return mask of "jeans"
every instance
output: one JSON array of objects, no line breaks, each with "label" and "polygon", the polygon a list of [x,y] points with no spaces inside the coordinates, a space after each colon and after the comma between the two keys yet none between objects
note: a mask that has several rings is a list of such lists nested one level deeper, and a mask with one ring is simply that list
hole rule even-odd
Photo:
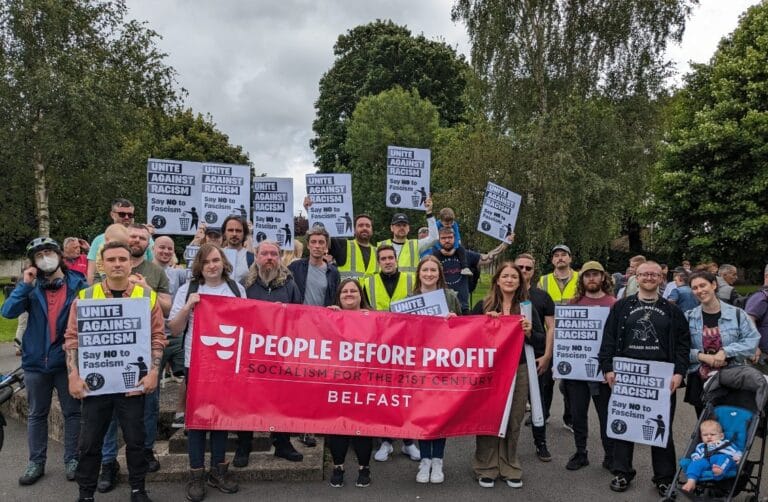
[{"label": "jeans", "polygon": [[541,426],[536,426],[531,424],[532,433],[535,445],[538,446],[546,445],[546,421],[550,415],[550,410],[553,397],[554,386],[554,382],[551,368],[544,373],[538,376],[539,386],[542,405],[543,415],[545,423]]},{"label": "jeans", "polygon": [[446,442],[446,438],[437,438],[439,439],[427,440],[419,440],[419,447],[422,459],[430,459],[437,458],[442,459],[444,456]]},{"label": "jeans", "polygon": [[24,382],[26,387],[28,399],[28,434],[29,462],[45,465],[47,458],[48,430],[48,418],[51,405],[53,388],[55,388],[58,396],[64,421],[64,463],[77,458],[77,446],[80,429],[80,401],[73,398],[68,392],[68,379],[66,369],[62,369],[51,373],[24,371]]},{"label": "jeans", "polygon": [[[159,396],[160,388],[158,384],[157,390],[150,394],[145,394],[144,415],[143,421],[144,421],[145,436],[144,449],[153,449],[157,434],[157,423],[159,415]],[[114,415],[104,438],[104,444],[102,450],[102,462],[106,463],[114,461],[117,457],[118,445],[117,425],[118,425],[117,417]]]},{"label": "jeans", "polygon": [[348,436],[332,435],[328,437],[329,448],[332,455],[334,465],[344,465],[345,460],[349,445],[352,444],[360,466],[366,467],[370,465],[370,460],[373,448],[373,438],[369,437],[355,436]]},{"label": "jeans", "polygon": [[[670,483],[674,478],[677,466],[677,461],[672,433],[674,416],[676,405],[676,395],[673,393],[671,397],[670,410],[670,422],[667,426],[667,430],[670,431],[666,447],[651,447],[652,463],[653,471],[654,475],[652,479],[654,483]],[[633,454],[635,443],[621,440],[614,440],[614,461],[612,470],[614,474],[623,474],[629,480],[633,479],[636,473],[632,465]]]},{"label": "jeans", "polygon": [[148,463],[143,454],[143,447],[145,438],[143,417],[144,413],[144,396],[126,396],[122,394],[108,394],[99,396],[86,397],[82,402],[81,423],[81,431],[79,441],[79,462],[76,475],[81,497],[92,497],[95,490],[102,460],[102,449],[104,436],[115,414],[121,426],[126,445],[126,456],[130,489],[144,489]]},{"label": "jeans", "polygon": [[205,448],[206,434],[210,434],[211,469],[216,466],[225,462],[225,455],[228,432],[224,431],[188,430],[188,450],[190,469],[197,469],[204,468],[205,464]]},{"label": "jeans", "polygon": [[[607,416],[610,397],[610,389],[607,384],[573,380],[562,380],[570,400],[570,407],[572,415],[575,444],[578,452],[587,452],[588,426],[588,416],[590,399],[594,403],[599,420],[601,441],[603,446],[605,459],[611,464],[613,457],[613,448],[614,440],[606,435]],[[599,386],[599,393],[594,395],[593,390],[595,384]]]}]

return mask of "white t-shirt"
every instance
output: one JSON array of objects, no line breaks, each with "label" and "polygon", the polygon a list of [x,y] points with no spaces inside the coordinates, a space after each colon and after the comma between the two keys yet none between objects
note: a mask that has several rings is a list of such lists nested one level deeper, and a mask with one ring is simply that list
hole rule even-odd
[{"label": "white t-shirt", "polygon": [[[173,319],[185,305],[187,300],[187,293],[191,282],[187,282],[179,288],[175,296],[169,316],[169,319]],[[184,345],[184,363],[186,368],[189,368],[191,357],[191,351],[193,336],[194,314],[194,310],[189,314],[188,325]],[[201,284],[198,289],[198,294],[205,294],[229,297],[234,297],[229,285],[224,281],[221,285],[213,287],[206,284]],[[242,298],[245,298],[245,290],[243,286],[238,284],[238,289]]]}]

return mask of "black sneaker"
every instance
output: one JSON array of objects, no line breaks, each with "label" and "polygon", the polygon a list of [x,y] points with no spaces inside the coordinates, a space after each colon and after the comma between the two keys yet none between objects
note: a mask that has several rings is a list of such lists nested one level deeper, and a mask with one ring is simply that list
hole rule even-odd
[{"label": "black sneaker", "polygon": [[622,492],[626,491],[629,487],[630,482],[624,475],[620,474],[614,477],[610,483],[610,490],[617,492]]},{"label": "black sneaker", "polygon": [[275,447],[274,456],[285,459],[294,462],[298,462],[303,460],[303,455],[294,448],[290,442],[286,442],[285,444],[277,445]]},{"label": "black sneaker", "polygon": [[160,464],[154,453],[152,449],[144,449],[144,456],[147,461],[147,472],[149,473],[156,472],[160,470]]},{"label": "black sneaker", "polygon": [[665,482],[660,482],[656,484],[656,485],[658,492],[661,497],[665,497],[670,488],[670,484]]},{"label": "black sneaker", "polygon": [[337,488],[343,487],[344,483],[344,469],[340,466],[336,466],[333,470],[330,480],[330,486]]},{"label": "black sneaker", "polygon": [[548,449],[546,444],[541,444],[543,445],[536,446],[536,454],[539,460],[543,462],[549,462],[553,459]]},{"label": "black sneaker", "polygon": [[118,482],[118,475],[120,468],[119,464],[117,460],[112,461],[101,464],[101,472],[98,479],[97,490],[101,493],[106,493],[114,489]]},{"label": "black sneaker", "polygon": [[588,456],[586,452],[578,452],[571,456],[566,466],[566,469],[574,471],[589,465]]},{"label": "black sneaker", "polygon": [[144,489],[136,489],[131,491],[131,502],[152,502]]},{"label": "black sneaker", "polygon": [[232,461],[232,466],[238,468],[243,468],[247,466],[249,462],[250,450],[245,450],[238,447],[236,450],[234,457]]},{"label": "black sneaker", "polygon": [[26,486],[31,485],[38,481],[44,474],[44,465],[39,463],[29,462],[25,471],[18,481],[19,485]]},{"label": "black sneaker", "polygon": [[366,466],[358,470],[358,476],[356,482],[356,487],[368,487],[371,483],[371,479],[370,468]]}]

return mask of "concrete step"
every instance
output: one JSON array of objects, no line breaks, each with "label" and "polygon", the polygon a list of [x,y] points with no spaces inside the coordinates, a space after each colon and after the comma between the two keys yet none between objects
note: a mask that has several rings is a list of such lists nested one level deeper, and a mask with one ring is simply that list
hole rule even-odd
[{"label": "concrete step", "polygon": [[[170,454],[186,454],[188,450],[188,442],[187,437],[182,429],[178,429],[178,431],[171,436],[168,441],[168,450]],[[265,452],[270,451],[272,447],[271,443],[270,434],[265,432],[255,432],[251,451],[256,452]],[[237,447],[238,442],[238,438],[237,434],[232,432],[228,434],[226,452],[234,452]],[[209,442],[206,442],[206,451],[209,451]]]},{"label": "concrete step", "polygon": [[[248,466],[241,469],[230,467],[233,478],[239,482],[254,481],[314,481],[323,480],[324,438],[317,437],[318,445],[310,449],[293,438],[292,442],[297,450],[305,456],[302,462],[291,462],[284,459],[275,457],[272,447],[265,451],[255,451],[251,453]],[[147,475],[147,482],[160,481],[186,481],[189,474],[189,462],[187,453],[169,453],[169,441],[156,442],[155,453],[161,466],[159,471]],[[121,464],[120,479],[122,483],[127,483],[128,474],[125,462],[125,450],[123,446],[118,454],[118,460]],[[231,462],[233,454],[229,451],[226,456],[227,461]],[[206,454],[206,464],[211,458]]]}]

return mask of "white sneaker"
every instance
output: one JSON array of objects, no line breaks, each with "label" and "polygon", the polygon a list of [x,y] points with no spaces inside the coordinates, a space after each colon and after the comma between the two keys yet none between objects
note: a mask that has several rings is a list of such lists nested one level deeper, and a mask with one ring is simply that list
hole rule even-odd
[{"label": "white sneaker", "polygon": [[473,276],[473,273],[471,269],[467,267],[466,267],[462,269],[461,268],[460,275],[469,276]]},{"label": "white sneaker", "polygon": [[430,480],[430,471],[432,464],[432,460],[425,458],[426,459],[421,459],[419,469],[416,478],[417,483],[428,483]]},{"label": "white sneaker", "polygon": [[518,479],[507,479],[505,480],[507,485],[511,488],[517,489],[522,488],[523,484],[522,479],[516,478]]},{"label": "white sneaker", "polygon": [[393,452],[394,449],[390,442],[386,441],[382,441],[380,448],[376,452],[374,456],[374,460],[381,462],[387,461],[389,459],[389,455]]},{"label": "white sneaker", "polygon": [[403,445],[402,449],[402,453],[407,456],[414,461],[419,461],[421,458],[420,451],[416,445],[413,443],[409,445]]},{"label": "white sneaker", "polygon": [[443,458],[432,458],[432,466],[430,477],[430,482],[436,484],[443,483],[444,479],[443,466]]}]

